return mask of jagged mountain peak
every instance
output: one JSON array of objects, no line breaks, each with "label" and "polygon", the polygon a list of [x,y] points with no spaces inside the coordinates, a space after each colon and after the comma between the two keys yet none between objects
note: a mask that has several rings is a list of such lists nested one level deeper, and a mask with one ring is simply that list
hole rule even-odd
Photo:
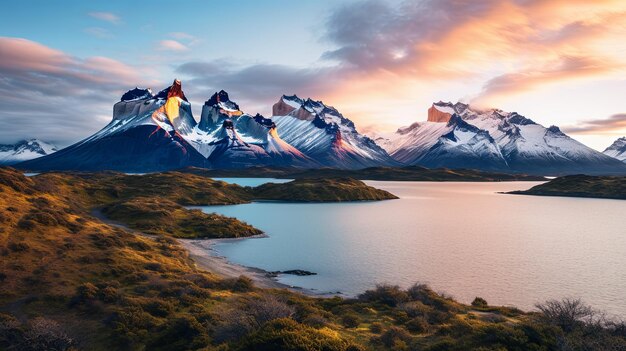
[{"label": "jagged mountain peak", "polygon": [[231,109],[235,110],[239,110],[239,105],[234,102],[230,100],[228,92],[224,90],[220,90],[219,92],[215,92],[205,103],[204,105],[209,106],[219,105],[223,105],[227,106]]},{"label": "jagged mountain peak", "polygon": [[613,157],[621,161],[626,162],[626,136],[619,138],[612,143],[608,148],[603,151],[603,153],[611,157]]},{"label": "jagged mountain peak", "polygon": [[414,123],[410,126],[398,129],[394,136],[384,142],[387,151],[396,159],[409,164],[418,164],[430,167],[464,167],[484,169],[494,169],[509,172],[527,172],[551,175],[586,172],[598,174],[626,174],[626,168],[621,164],[569,137],[556,126],[544,127],[516,112],[506,112],[497,108],[481,110],[466,104],[439,101],[432,104],[428,111],[428,118],[426,122]]},{"label": "jagged mountain peak", "polygon": [[151,89],[149,88],[144,89],[142,88],[135,87],[135,88],[130,90],[123,94],[120,101],[125,101],[140,100],[153,98],[154,96]]},{"label": "jagged mountain peak", "polygon": [[57,148],[53,144],[36,139],[29,139],[21,140],[13,144],[0,145],[0,165],[9,165],[51,154],[57,151]]}]

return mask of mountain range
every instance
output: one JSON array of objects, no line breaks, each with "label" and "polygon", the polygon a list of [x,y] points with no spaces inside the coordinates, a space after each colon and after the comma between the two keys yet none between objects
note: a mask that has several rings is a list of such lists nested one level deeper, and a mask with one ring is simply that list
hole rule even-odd
[{"label": "mountain range", "polygon": [[369,167],[415,165],[428,167],[465,168],[502,172],[553,175],[576,173],[601,174],[626,174],[626,164],[612,157],[589,148],[566,135],[555,126],[546,128],[515,112],[509,113],[497,109],[481,111],[462,103],[435,102],[428,111],[428,119],[397,130],[393,135],[373,139],[357,131],[355,124],[333,107],[309,98],[303,99],[295,95],[284,95],[272,106],[272,117],[245,113],[226,91],[215,92],[203,105],[199,123],[193,116],[190,104],[181,91],[178,117],[170,124],[153,116],[166,102],[170,87],[155,94],[150,89],[135,88],[125,93],[114,106],[112,121],[94,135],[52,154],[19,163],[17,167],[30,170],[114,170],[130,172],[158,171],[188,167],[197,167],[217,169],[244,168],[255,166],[272,167],[361,169]]},{"label": "mountain range", "polygon": [[564,133],[556,126],[545,127],[515,112],[505,112],[498,109],[478,110],[465,103],[436,102],[429,108],[427,121],[415,123],[407,127],[401,128],[388,137],[378,137],[377,141],[384,147],[393,158],[407,165],[421,165],[427,167],[471,168],[494,171],[550,175],[575,174],[583,173],[592,174],[626,174],[625,166],[615,158],[592,149],[573,139]]},{"label": "mountain range", "polygon": [[56,146],[46,142],[37,139],[21,140],[14,144],[10,144],[0,145],[0,165],[12,165],[24,161],[51,154],[57,151]]}]

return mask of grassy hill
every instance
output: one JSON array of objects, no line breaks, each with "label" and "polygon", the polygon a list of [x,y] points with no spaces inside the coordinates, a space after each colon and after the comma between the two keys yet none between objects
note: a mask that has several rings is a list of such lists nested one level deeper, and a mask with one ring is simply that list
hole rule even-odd
[{"label": "grassy hill", "polygon": [[626,199],[626,177],[574,175],[555,178],[550,181],[536,186],[528,190],[509,192],[513,194],[551,196],[582,197],[595,198],[620,199]]},{"label": "grassy hill", "polygon": [[331,202],[354,201],[374,201],[392,199],[397,199],[396,196],[386,191],[369,186],[359,180],[346,178],[312,179],[304,178],[285,183],[269,183],[261,185],[251,190],[252,195],[255,199],[264,200],[292,201],[303,202]]},{"label": "grassy hill", "polygon": [[[338,351],[373,350],[590,350],[623,349],[626,345],[626,326],[599,319],[576,301],[556,301],[543,304],[544,313],[525,313],[513,308],[494,307],[478,297],[472,305],[463,305],[420,284],[405,290],[392,286],[380,286],[354,299],[308,297],[287,291],[255,288],[248,278],[226,279],[198,269],[185,251],[170,236],[170,230],[181,230],[180,236],[186,236],[185,225],[174,224],[189,214],[179,214],[181,203],[242,202],[249,195],[243,188],[194,177],[183,180],[191,188],[180,189],[181,176],[175,173],[130,179],[120,174],[48,174],[29,178],[14,170],[0,167],[0,350],[315,350]],[[118,212],[124,224],[167,235],[148,235],[109,224],[92,215],[94,208],[101,208],[110,214]],[[163,223],[164,227],[143,226],[146,214]],[[209,219],[197,217],[191,223],[203,222]],[[162,193],[146,188],[157,186]],[[162,212],[161,206],[173,209]]]}]

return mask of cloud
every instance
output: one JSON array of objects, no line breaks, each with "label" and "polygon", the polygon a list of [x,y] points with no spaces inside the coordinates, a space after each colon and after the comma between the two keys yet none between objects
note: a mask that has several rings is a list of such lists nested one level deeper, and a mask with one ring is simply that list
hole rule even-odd
[{"label": "cloud", "polygon": [[189,48],[183,44],[175,40],[171,40],[167,39],[169,40],[162,40],[158,42],[157,48],[158,50],[167,51],[174,51],[178,52],[187,51],[189,50]]},{"label": "cloud", "polygon": [[105,39],[109,39],[113,37],[112,33],[108,30],[104,28],[96,27],[90,27],[84,29],[84,32],[98,38]]},{"label": "cloud", "polygon": [[323,58],[371,75],[381,73],[394,74],[399,80],[446,81],[465,79],[488,79],[482,93],[493,94],[497,88],[503,88],[502,93],[515,94],[526,90],[577,76],[599,76],[623,66],[624,58],[618,53],[626,50],[626,27],[622,25],[626,19],[626,2],[615,0],[602,0],[595,2],[555,0],[536,1],[520,0],[496,0],[474,1],[441,0],[409,1],[396,5],[374,0],[346,4],[333,12],[326,21],[325,39],[336,47],[324,53]]},{"label": "cloud", "polygon": [[615,114],[607,118],[590,120],[584,121],[575,126],[564,127],[563,130],[572,134],[618,134],[626,132],[626,113],[621,113],[619,114]]},{"label": "cloud", "polygon": [[489,80],[483,85],[482,91],[472,102],[480,105],[489,100],[499,96],[517,94],[532,90],[545,85],[560,83],[567,81],[591,78],[595,79],[613,74],[618,72],[626,66],[622,63],[610,61],[593,57],[577,56],[561,57],[557,62],[552,62],[544,68],[538,68],[500,75]]},{"label": "cloud", "polygon": [[17,38],[0,37],[0,97],[0,110],[2,114],[0,121],[0,141],[5,142],[14,142],[20,139],[34,137],[57,142],[63,145],[76,141],[102,128],[111,119],[112,102],[118,101],[121,94],[131,86],[142,83],[147,84],[134,68],[112,59],[103,57],[78,58],[29,40]]},{"label": "cloud", "polygon": [[261,112],[266,113],[282,94],[298,94],[302,96],[319,96],[324,90],[328,90],[338,77],[333,75],[333,69],[327,68],[297,68],[289,66],[272,64],[238,65],[226,60],[219,60],[208,62],[188,62],[177,67],[175,71],[185,77],[186,93],[192,100],[201,101],[208,99],[213,92],[224,89],[245,109],[251,113]]},{"label": "cloud", "polygon": [[167,34],[169,35],[167,36],[180,40],[194,40],[196,37],[190,34],[183,32],[172,32]]},{"label": "cloud", "polygon": [[106,12],[91,12],[87,14],[94,18],[111,23],[116,25],[121,23],[121,18],[115,14],[114,13]]}]

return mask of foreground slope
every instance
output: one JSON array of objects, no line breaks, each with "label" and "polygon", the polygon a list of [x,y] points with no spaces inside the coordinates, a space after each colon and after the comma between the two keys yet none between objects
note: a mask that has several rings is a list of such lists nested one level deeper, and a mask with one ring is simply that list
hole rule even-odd
[{"label": "foreground slope", "polygon": [[[555,301],[539,306],[547,312],[527,314],[513,308],[494,307],[478,297],[470,307],[438,294],[426,286],[417,284],[406,290],[386,285],[365,292],[356,299],[312,298],[286,291],[255,288],[247,278],[226,279],[199,269],[177,242],[167,236],[150,236],[105,223],[90,214],[91,207],[98,204],[137,200],[147,197],[166,199],[161,210],[165,212],[172,203],[219,201],[235,203],[241,200],[241,188],[198,176],[173,173],[135,176],[112,173],[85,174],[51,173],[29,178],[12,169],[0,168],[0,317],[0,349],[13,350],[245,350],[337,351],[414,349],[419,350],[543,350],[576,349],[594,350],[623,349],[626,344],[622,323],[593,324],[585,320],[595,316],[585,312],[587,307],[574,300]],[[574,317],[556,314],[560,310],[576,312]]]}]

